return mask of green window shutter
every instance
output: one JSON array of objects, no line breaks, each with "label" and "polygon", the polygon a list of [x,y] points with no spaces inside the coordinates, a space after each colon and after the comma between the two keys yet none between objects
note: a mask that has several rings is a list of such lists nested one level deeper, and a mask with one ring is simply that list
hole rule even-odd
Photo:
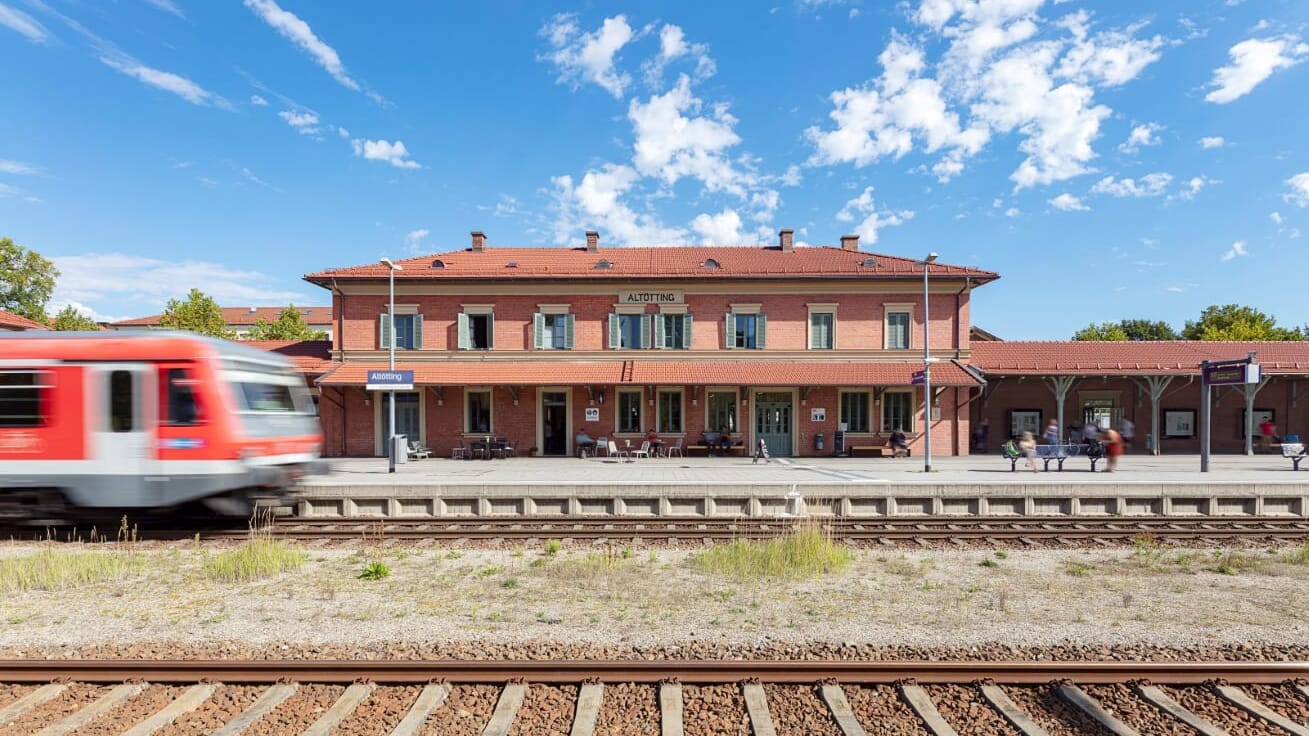
[{"label": "green window shutter", "polygon": [[469,315],[460,312],[457,316],[457,349],[464,350],[470,349],[470,334]]},{"label": "green window shutter", "polygon": [[654,315],[654,323],[653,327],[654,337],[654,347],[661,349],[665,348],[665,318],[664,314]]},{"label": "green window shutter", "polygon": [[690,349],[692,342],[692,315],[688,314],[682,315],[683,321],[682,343],[681,347],[684,349]]},{"label": "green window shutter", "polygon": [[575,315],[570,313],[566,317],[565,347],[570,350],[574,348],[574,337]]},{"label": "green window shutter", "polygon": [[619,316],[615,313],[610,313],[608,323],[608,345],[610,349],[617,349],[620,344],[620,325]]},{"label": "green window shutter", "polygon": [[487,314],[487,349],[494,349],[494,337],[495,333],[494,326],[494,316],[491,314]]},{"label": "green window shutter", "polygon": [[756,348],[761,350],[766,348],[766,335],[767,317],[765,313],[760,312],[756,318]]},{"label": "green window shutter", "polygon": [[413,350],[421,350],[423,346],[423,316],[417,313],[414,317],[414,327]]},{"label": "green window shutter", "polygon": [[391,342],[391,323],[389,314],[382,314],[379,318],[379,349],[389,349]]},{"label": "green window shutter", "polygon": [[812,350],[817,348],[821,343],[819,339],[818,333],[820,321],[817,314],[811,313],[809,317],[809,343],[808,348]]},{"label": "green window shutter", "polygon": [[537,350],[544,350],[544,327],[545,315],[536,312],[533,316],[533,348]]},{"label": "green window shutter", "polygon": [[652,320],[650,314],[641,315],[641,348],[650,348],[652,341],[651,337],[652,333]]},{"label": "green window shutter", "polygon": [[735,316],[733,312],[728,312],[725,317],[725,340],[724,345],[725,349],[731,349],[735,348]]}]

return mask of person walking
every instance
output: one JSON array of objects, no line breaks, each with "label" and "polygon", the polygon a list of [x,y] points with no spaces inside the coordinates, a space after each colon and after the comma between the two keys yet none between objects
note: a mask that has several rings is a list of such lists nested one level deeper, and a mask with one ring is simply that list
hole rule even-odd
[{"label": "person walking", "polygon": [[1036,458],[1036,441],[1030,431],[1024,431],[1018,445],[1018,449],[1025,459],[1026,457],[1027,466],[1034,472],[1038,472],[1035,460]]},{"label": "person walking", "polygon": [[1262,451],[1268,453],[1272,453],[1272,445],[1276,431],[1276,427],[1270,416],[1259,424],[1260,440],[1260,446]]},{"label": "person walking", "polygon": [[1060,444],[1059,439],[1059,428],[1055,419],[1050,419],[1046,427],[1044,436],[1046,444],[1053,445]]},{"label": "person walking", "polygon": [[1131,449],[1133,444],[1135,428],[1133,422],[1126,417],[1122,417],[1120,424],[1120,432],[1125,451]]},{"label": "person walking", "polygon": [[1119,432],[1111,428],[1105,430],[1103,434],[1103,441],[1105,444],[1105,451],[1107,467],[1106,472],[1116,472],[1118,457],[1122,455],[1123,451],[1123,439]]}]

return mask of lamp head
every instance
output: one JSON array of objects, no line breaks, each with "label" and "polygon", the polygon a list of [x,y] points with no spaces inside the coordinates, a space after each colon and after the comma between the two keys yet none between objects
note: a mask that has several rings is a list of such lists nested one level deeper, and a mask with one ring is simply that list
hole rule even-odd
[{"label": "lamp head", "polygon": [[938,257],[938,253],[934,252],[930,252],[923,260],[923,262],[928,264],[932,263],[936,261]]},{"label": "lamp head", "polygon": [[384,257],[380,259],[380,263],[384,264],[390,269],[394,271],[403,270],[401,266],[396,264],[388,257]]}]

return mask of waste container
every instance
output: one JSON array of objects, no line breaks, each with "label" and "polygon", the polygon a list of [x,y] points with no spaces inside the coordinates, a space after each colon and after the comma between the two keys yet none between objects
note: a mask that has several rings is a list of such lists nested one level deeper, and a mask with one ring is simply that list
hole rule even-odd
[{"label": "waste container", "polygon": [[823,433],[815,433],[815,450],[819,451],[823,450],[825,445],[824,442],[825,439]]},{"label": "waste container", "polygon": [[1147,452],[1152,452],[1154,448],[1153,436],[1150,432],[1145,435],[1145,448]]},{"label": "waste container", "polygon": [[393,450],[396,463],[407,463],[408,459],[407,435],[393,435],[392,440]]},{"label": "waste container", "polygon": [[833,454],[836,456],[845,456],[845,431],[839,429],[834,432],[834,443]]}]

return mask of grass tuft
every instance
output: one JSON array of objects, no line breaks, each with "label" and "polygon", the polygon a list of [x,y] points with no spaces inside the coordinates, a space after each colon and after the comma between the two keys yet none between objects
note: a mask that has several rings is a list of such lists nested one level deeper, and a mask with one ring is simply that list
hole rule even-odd
[{"label": "grass tuft", "polygon": [[854,553],[846,546],[833,542],[830,534],[818,528],[806,528],[785,536],[760,542],[744,540],[738,540],[726,545],[716,545],[694,556],[693,563],[703,571],[741,579],[777,578],[782,579],[800,579],[843,570],[854,560]]},{"label": "grass tuft", "polygon": [[308,558],[307,553],[294,548],[279,540],[264,538],[255,538],[234,549],[221,552],[205,560],[203,566],[204,575],[210,579],[222,582],[245,582],[268,577],[301,567]]},{"label": "grass tuft", "polygon": [[358,579],[367,580],[381,580],[390,576],[391,570],[387,564],[381,561],[369,563],[363,567],[357,577]]},{"label": "grass tuft", "polygon": [[120,551],[92,552],[50,548],[40,550],[30,555],[0,559],[0,592],[15,593],[32,590],[52,591],[67,589],[90,583],[116,580],[141,567],[141,559],[135,553]]}]

